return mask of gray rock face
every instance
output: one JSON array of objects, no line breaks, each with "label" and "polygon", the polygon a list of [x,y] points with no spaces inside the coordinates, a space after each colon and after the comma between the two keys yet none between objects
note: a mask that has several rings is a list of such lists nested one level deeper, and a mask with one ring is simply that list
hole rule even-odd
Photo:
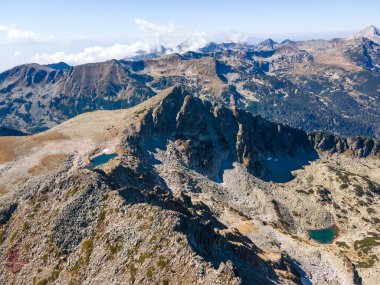
[{"label": "gray rock face", "polygon": [[374,156],[379,157],[380,153],[380,142],[372,139],[367,138],[357,137],[344,138],[325,133],[319,132],[314,132],[309,135],[310,139],[314,144],[315,148],[323,151],[327,151],[333,153],[341,153],[348,152],[355,156],[361,157]]}]

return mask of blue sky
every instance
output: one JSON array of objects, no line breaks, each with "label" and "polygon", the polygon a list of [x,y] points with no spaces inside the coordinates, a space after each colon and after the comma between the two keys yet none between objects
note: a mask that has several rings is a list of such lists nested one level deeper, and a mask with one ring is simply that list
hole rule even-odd
[{"label": "blue sky", "polygon": [[72,64],[76,64],[122,57],[131,55],[139,49],[149,51],[161,44],[174,47],[182,41],[189,41],[189,48],[195,49],[209,41],[256,41],[269,37],[279,40],[286,39],[330,38],[346,36],[369,25],[380,26],[380,1],[370,0],[353,1],[329,0],[263,0],[259,1],[251,0],[227,0],[160,1],[82,0],[48,1],[36,0],[32,1],[0,0],[0,71],[18,64],[29,62],[47,63],[58,60],[64,60]]}]

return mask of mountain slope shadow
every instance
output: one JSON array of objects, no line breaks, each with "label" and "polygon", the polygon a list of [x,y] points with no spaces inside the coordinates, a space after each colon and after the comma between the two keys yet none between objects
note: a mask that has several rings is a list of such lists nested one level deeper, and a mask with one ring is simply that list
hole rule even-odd
[{"label": "mountain slope shadow", "polygon": [[262,179],[265,181],[270,181],[278,183],[285,183],[291,181],[296,177],[291,172],[302,168],[308,165],[313,161],[319,158],[318,153],[315,151],[310,152],[310,153],[293,157],[289,156],[282,156],[274,158],[271,158],[264,162],[265,167],[268,171],[267,175]]}]

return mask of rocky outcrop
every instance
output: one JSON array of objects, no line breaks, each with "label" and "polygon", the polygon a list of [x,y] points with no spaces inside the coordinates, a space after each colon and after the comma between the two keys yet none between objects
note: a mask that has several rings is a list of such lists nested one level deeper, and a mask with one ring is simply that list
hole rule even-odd
[{"label": "rocky outcrop", "polygon": [[369,138],[355,137],[344,138],[335,135],[322,132],[314,132],[309,134],[310,139],[316,149],[332,153],[346,153],[350,155],[360,157],[375,156],[380,157],[380,142]]}]

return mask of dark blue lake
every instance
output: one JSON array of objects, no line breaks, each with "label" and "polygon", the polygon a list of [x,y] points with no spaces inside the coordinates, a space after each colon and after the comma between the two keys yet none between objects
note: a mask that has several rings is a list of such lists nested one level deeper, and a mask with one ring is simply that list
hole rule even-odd
[{"label": "dark blue lake", "polygon": [[311,230],[309,232],[309,237],[314,240],[320,243],[325,244],[332,243],[334,239],[338,236],[339,232],[339,230],[337,226],[334,225],[330,227],[325,229]]},{"label": "dark blue lake", "polygon": [[108,162],[110,160],[116,157],[118,155],[114,153],[110,154],[102,154],[98,156],[97,156],[92,159],[90,164],[85,167],[88,169],[93,169],[98,166]]}]

